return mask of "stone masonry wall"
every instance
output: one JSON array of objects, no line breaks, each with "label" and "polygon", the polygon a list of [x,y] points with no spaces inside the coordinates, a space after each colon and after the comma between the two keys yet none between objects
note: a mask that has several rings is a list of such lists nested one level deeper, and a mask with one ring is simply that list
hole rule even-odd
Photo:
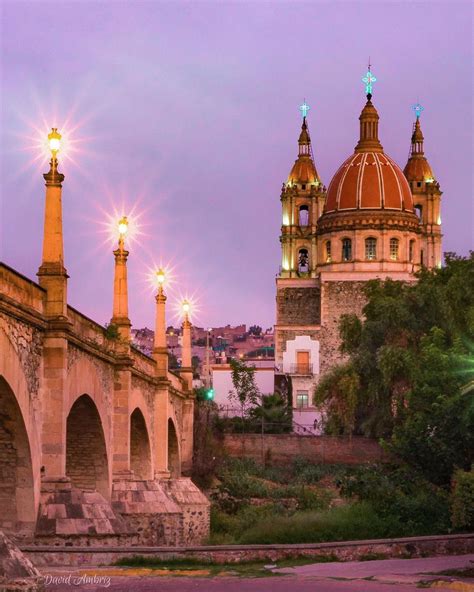
[{"label": "stone masonry wall", "polygon": [[276,464],[285,464],[290,463],[297,457],[303,457],[316,463],[335,463],[358,464],[388,460],[388,456],[380,446],[376,440],[360,437],[315,436],[294,434],[264,435],[262,444],[262,434],[225,434],[223,442],[223,450],[232,457],[240,458],[244,457],[260,461],[265,458]]},{"label": "stone masonry wall", "polygon": [[337,363],[343,361],[344,357],[339,350],[340,345],[339,324],[342,315],[347,314],[355,314],[362,317],[362,310],[366,302],[366,298],[362,290],[366,282],[346,281],[332,281],[330,282],[323,282],[322,287],[321,305],[322,319],[322,327],[319,335],[320,343],[320,373],[323,374]]},{"label": "stone masonry wall", "polygon": [[311,288],[307,287],[302,288],[298,287],[283,287],[277,289],[277,325],[319,325],[321,316],[320,313],[320,290],[316,287]]}]

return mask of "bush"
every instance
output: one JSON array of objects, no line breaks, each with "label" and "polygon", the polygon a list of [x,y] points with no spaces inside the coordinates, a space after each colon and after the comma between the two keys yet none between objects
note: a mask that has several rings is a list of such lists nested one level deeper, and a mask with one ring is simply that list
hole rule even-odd
[{"label": "bush", "polygon": [[341,494],[346,497],[369,502],[378,515],[391,521],[398,521],[402,528],[402,534],[408,536],[426,534],[438,534],[449,530],[449,506],[447,493],[441,488],[430,483],[413,470],[402,467],[390,466],[375,466],[359,467],[341,479]]},{"label": "bush", "polygon": [[451,520],[453,527],[460,529],[470,530],[474,529],[474,471],[466,472],[461,470],[457,470],[454,475],[453,484],[453,488],[450,499],[451,505]]},{"label": "bush", "polygon": [[269,519],[261,520],[241,535],[238,542],[242,544],[291,544],[364,539],[371,538],[380,538],[397,535],[398,524],[392,524],[378,516],[370,504],[365,501],[348,506],[340,506],[327,511],[319,512],[299,512],[291,516],[273,516]]}]

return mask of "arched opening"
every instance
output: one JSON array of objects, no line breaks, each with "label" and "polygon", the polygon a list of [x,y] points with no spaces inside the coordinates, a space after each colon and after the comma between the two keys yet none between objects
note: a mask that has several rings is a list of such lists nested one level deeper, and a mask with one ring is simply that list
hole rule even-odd
[{"label": "arched opening", "polygon": [[415,212],[421,223],[423,219],[423,206],[420,204],[418,204],[414,206],[415,210]]},{"label": "arched opening", "polygon": [[109,481],[107,455],[105,439],[100,417],[94,402],[88,395],[83,395],[76,400],[69,413],[66,426],[66,475],[70,478],[73,487],[86,491],[97,491],[107,498],[109,497]]},{"label": "arched opening", "polygon": [[372,237],[368,237],[370,238],[365,239],[365,254],[366,260],[375,260],[377,257],[376,248],[377,242],[376,238]]},{"label": "arched opening", "polygon": [[331,241],[329,240],[328,239],[325,243],[325,252],[326,250],[325,259],[326,263],[330,263],[332,260],[331,245]]},{"label": "arched opening", "polygon": [[168,469],[170,472],[172,478],[178,478],[181,473],[180,463],[179,446],[176,430],[173,422],[170,418],[168,421]]},{"label": "arched opening", "polygon": [[342,261],[351,261],[352,259],[352,243],[351,239],[345,237],[342,241]]},{"label": "arched opening", "polygon": [[396,238],[391,238],[390,241],[389,245],[390,249],[390,259],[395,261],[398,260],[399,256],[399,240]]},{"label": "arched opening", "polygon": [[147,480],[152,478],[151,451],[150,446],[149,437],[144,417],[140,409],[136,408],[131,415],[130,420],[130,467],[136,477],[141,480]]},{"label": "arched opening", "polygon": [[409,261],[412,262],[414,261],[415,243],[415,240],[411,239],[409,243]]},{"label": "arched opening", "polygon": [[33,535],[36,520],[34,494],[34,480],[30,445],[25,425],[19,405],[12,390],[4,378],[0,376],[0,529],[17,538],[24,538]]},{"label": "arched opening", "polygon": [[309,271],[309,254],[307,249],[304,248],[299,250],[298,255],[298,271],[301,273],[308,273]]},{"label": "arched opening", "polygon": [[307,205],[303,205],[299,207],[299,225],[302,226],[308,226],[309,224],[309,208]]}]

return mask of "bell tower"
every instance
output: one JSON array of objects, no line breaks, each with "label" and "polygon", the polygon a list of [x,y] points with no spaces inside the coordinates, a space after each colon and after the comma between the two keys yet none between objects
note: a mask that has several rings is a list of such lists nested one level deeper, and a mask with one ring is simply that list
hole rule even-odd
[{"label": "bell tower", "polygon": [[421,113],[424,109],[418,102],[413,108],[416,118],[411,139],[410,155],[404,170],[405,175],[411,188],[416,212],[420,219],[422,234],[418,263],[429,268],[440,266],[442,259],[442,251],[441,242],[442,238],[441,227],[441,194],[440,186],[435,178],[430,165],[424,154],[424,137],[421,129],[420,120]]},{"label": "bell tower", "polygon": [[311,401],[315,376],[319,371],[319,344],[317,338],[320,322],[320,289],[317,274],[317,222],[323,211],[326,190],[321,181],[315,167],[307,118],[309,107],[305,101],[300,108],[303,118],[298,143],[298,156],[281,190],[282,222],[280,237],[281,249],[281,263],[276,282],[277,286],[277,314],[275,330],[275,363],[280,374],[284,374],[291,378],[293,394],[293,406],[304,405],[311,407]]}]

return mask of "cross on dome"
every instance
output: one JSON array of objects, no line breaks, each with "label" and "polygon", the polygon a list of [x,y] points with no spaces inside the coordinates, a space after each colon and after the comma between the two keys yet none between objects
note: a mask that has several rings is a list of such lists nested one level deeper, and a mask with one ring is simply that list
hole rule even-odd
[{"label": "cross on dome", "polygon": [[418,120],[424,108],[418,101],[416,104],[412,105],[412,108],[416,116],[417,121]]},{"label": "cross on dome", "polygon": [[361,80],[364,82],[365,86],[366,94],[370,100],[372,93],[372,86],[377,80],[375,76],[371,73],[371,67],[370,60],[369,58],[368,70],[366,76]]},{"label": "cross on dome", "polygon": [[305,119],[310,108],[305,99],[304,100],[303,104],[299,107],[299,109],[301,112],[303,119]]}]

